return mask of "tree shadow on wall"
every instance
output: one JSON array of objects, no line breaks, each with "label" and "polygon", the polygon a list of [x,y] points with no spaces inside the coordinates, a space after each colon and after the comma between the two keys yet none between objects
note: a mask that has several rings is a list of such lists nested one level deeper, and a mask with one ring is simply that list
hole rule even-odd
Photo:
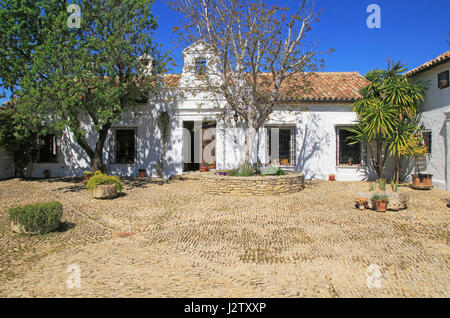
[{"label": "tree shadow on wall", "polygon": [[300,149],[295,168],[296,171],[302,172],[305,176],[305,178],[312,179],[318,178],[317,170],[311,167],[313,161],[321,155],[324,151],[324,146],[329,146],[330,140],[330,134],[326,132],[323,133],[319,124],[322,119],[319,114],[311,113],[302,121],[306,123],[299,128],[300,138],[299,147]]}]

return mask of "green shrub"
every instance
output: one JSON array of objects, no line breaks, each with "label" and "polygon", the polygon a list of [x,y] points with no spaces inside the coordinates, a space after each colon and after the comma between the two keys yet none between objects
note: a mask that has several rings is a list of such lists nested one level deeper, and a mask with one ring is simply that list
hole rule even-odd
[{"label": "green shrub", "polygon": [[91,171],[85,171],[84,170],[83,175],[92,175],[95,173]]},{"label": "green shrub", "polygon": [[369,187],[369,191],[374,191],[375,189],[374,183],[370,182]]},{"label": "green shrub", "polygon": [[264,168],[261,173],[263,175],[283,175],[285,174],[284,169],[283,171],[280,167],[270,166],[265,168]]},{"label": "green shrub", "polygon": [[380,201],[389,202],[388,197],[386,194],[376,194],[372,196],[371,200],[374,201]]},{"label": "green shrub", "polygon": [[255,174],[255,171],[250,164],[244,163],[239,165],[238,169],[232,170],[230,170],[228,174],[231,176],[243,176],[241,177],[251,176]]},{"label": "green shrub", "polygon": [[60,222],[60,220],[63,210],[63,205],[59,202],[55,201],[53,202],[49,202],[32,204],[10,208],[9,211],[9,219],[16,224],[20,224],[24,227],[26,231],[39,231],[40,228],[53,225]]},{"label": "green shrub", "polygon": [[94,175],[89,180],[86,186],[87,189],[92,190],[97,186],[100,185],[114,184],[118,192],[121,192],[123,187],[119,177],[117,176],[109,176],[106,174],[99,172],[101,171],[96,171]]}]

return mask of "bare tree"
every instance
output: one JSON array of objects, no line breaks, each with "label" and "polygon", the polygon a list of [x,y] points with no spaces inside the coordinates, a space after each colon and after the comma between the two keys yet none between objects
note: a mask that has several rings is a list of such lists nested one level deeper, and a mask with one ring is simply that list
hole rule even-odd
[{"label": "bare tree", "polygon": [[287,101],[293,92],[297,96],[308,88],[308,77],[323,65],[323,60],[315,58],[318,54],[314,46],[308,45],[305,39],[306,35],[311,29],[311,25],[318,20],[320,13],[316,13],[312,3],[306,0],[299,1],[299,7],[294,10],[285,7],[269,6],[260,0],[180,0],[169,2],[172,8],[183,15],[185,19],[181,28],[175,28],[182,42],[190,44],[198,42],[203,43],[215,58],[208,70],[206,76],[198,76],[198,80],[202,81],[204,90],[222,97],[228,104],[223,110],[223,115],[238,115],[246,132],[243,161],[250,164],[253,143],[257,132],[267,120],[277,104]]}]

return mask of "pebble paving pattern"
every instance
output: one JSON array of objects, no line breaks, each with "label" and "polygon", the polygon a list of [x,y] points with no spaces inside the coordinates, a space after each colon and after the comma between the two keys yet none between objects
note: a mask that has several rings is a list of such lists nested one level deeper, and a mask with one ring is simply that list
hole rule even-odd
[{"label": "pebble paving pattern", "polygon": [[[449,263],[449,210],[445,205],[449,193],[440,190],[418,191],[403,187],[398,189],[409,197],[408,209],[397,212],[380,213],[355,209],[353,202],[355,192],[368,191],[369,185],[365,182],[306,181],[304,191],[286,195],[255,197],[225,197],[205,194],[197,177],[193,174],[165,182],[159,180],[125,179],[124,194],[113,200],[94,200],[79,179],[64,179],[25,181],[14,179],[0,182],[0,297],[449,297],[450,278]],[[58,232],[40,236],[18,235],[10,231],[7,215],[8,208],[19,204],[60,199],[64,206],[63,225]],[[81,288],[67,288],[66,281],[69,275],[67,268],[72,263],[81,268]],[[380,267],[380,288],[369,288],[367,283],[374,274],[369,268],[372,263]]]}]

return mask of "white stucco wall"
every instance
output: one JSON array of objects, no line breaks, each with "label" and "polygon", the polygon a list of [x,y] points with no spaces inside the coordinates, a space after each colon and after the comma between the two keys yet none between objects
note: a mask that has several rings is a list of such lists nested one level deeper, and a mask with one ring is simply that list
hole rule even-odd
[{"label": "white stucco wall", "polygon": [[422,121],[426,129],[431,129],[432,133],[432,153],[427,159],[427,166],[424,173],[428,173],[433,174],[433,185],[439,188],[449,190],[448,183],[450,181],[447,176],[449,167],[448,164],[448,143],[450,140],[446,113],[450,112],[450,87],[439,90],[437,80],[437,75],[442,72],[450,69],[450,62],[447,62],[434,67],[429,70],[417,74],[412,78],[412,82],[429,81],[429,87],[426,94],[425,100],[421,109]]},{"label": "white stucco wall", "polygon": [[[136,177],[139,169],[146,169],[149,176],[156,176],[155,165],[160,160],[161,148],[160,132],[156,125],[158,113],[163,110],[168,111],[172,118],[165,162],[165,176],[183,173],[183,121],[200,121],[214,118],[215,111],[204,105],[199,108],[195,99],[185,99],[178,102],[171,102],[163,103],[155,102],[140,106],[135,111],[124,114],[122,120],[114,124],[105,143],[104,154],[104,161],[112,175],[116,175]],[[350,105],[334,104],[312,104],[308,105],[286,106],[280,107],[274,111],[266,125],[295,125],[296,151],[296,165],[290,169],[303,172],[308,179],[327,179],[330,173],[336,174],[337,180],[360,180],[372,177],[365,167],[337,167],[336,162],[336,126],[356,124],[356,115],[351,109]],[[81,176],[82,172],[89,169],[88,159],[81,147],[73,140],[71,132],[67,129],[59,140],[58,163],[36,163],[30,164],[31,177],[43,177],[44,170],[49,169],[52,177],[71,176]],[[224,169],[235,168],[239,164],[244,140],[244,130],[240,128],[227,127],[220,119],[217,123],[216,136],[216,163],[218,169]],[[136,128],[136,163],[128,165],[112,163],[113,145],[111,137],[116,127],[131,127]],[[253,161],[267,162],[266,153],[266,130],[262,128],[256,138],[254,148]],[[92,146],[96,138],[95,134],[90,129],[90,142]]]}]

